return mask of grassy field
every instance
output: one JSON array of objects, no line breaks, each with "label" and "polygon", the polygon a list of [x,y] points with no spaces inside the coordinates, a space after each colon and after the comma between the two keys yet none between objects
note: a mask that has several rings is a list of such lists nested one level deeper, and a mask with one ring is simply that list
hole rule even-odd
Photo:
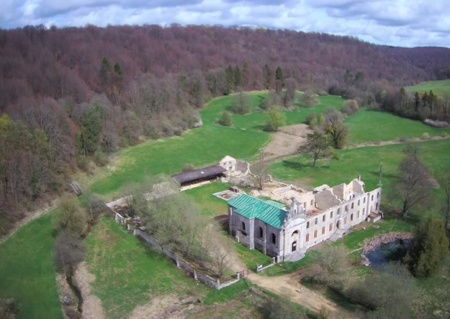
[{"label": "grassy field", "polygon": [[[266,90],[261,92],[254,92],[248,93],[251,103],[251,113],[244,115],[239,115],[233,114],[232,119],[233,127],[240,129],[247,130],[261,131],[264,127],[266,120],[266,116],[263,110],[259,108],[259,105],[262,100],[267,97],[269,93]],[[314,113],[315,114],[323,112],[328,108],[340,108],[344,102],[343,98],[336,96],[321,96],[319,99],[319,103],[312,108],[298,108],[291,111],[282,111],[286,116],[286,124],[289,125],[301,123],[305,122],[307,115]],[[206,108],[201,113],[204,124],[213,124],[220,118],[223,111],[226,110],[230,110],[233,100],[233,95],[217,98],[210,102]],[[302,94],[298,92],[296,99],[300,98]]]},{"label": "grassy field", "polygon": [[54,242],[52,231],[51,216],[47,215],[25,225],[15,234],[0,246],[0,298],[13,298],[20,303],[21,310],[17,318],[39,318],[58,319],[63,318],[59,300],[55,277],[52,254]]},{"label": "grassy field", "polygon": [[433,128],[422,123],[422,122],[399,117],[390,113],[363,109],[359,112],[349,117],[344,123],[349,126],[349,144],[356,144],[372,142],[396,140],[399,139],[422,138],[426,133],[430,136],[444,135],[446,134],[450,135],[450,128],[441,129]]},{"label": "grassy field", "polygon": [[124,150],[119,154],[113,171],[104,178],[99,180],[92,185],[91,190],[96,193],[104,195],[116,191],[128,182],[141,182],[147,175],[168,174],[174,174],[181,171],[186,164],[192,164],[197,167],[216,163],[227,154],[240,159],[251,159],[263,145],[267,143],[270,137],[269,133],[238,130],[230,128],[210,125],[190,131],[180,137],[174,137],[166,140],[152,141]]},{"label": "grassy field", "polygon": [[[165,140],[149,141],[140,145],[122,150],[117,156],[117,160],[109,167],[104,176],[92,184],[91,191],[102,195],[110,194],[116,191],[129,182],[141,182],[146,176],[160,174],[173,174],[181,171],[186,164],[192,164],[197,167],[216,163],[227,154],[236,158],[250,160],[269,141],[271,134],[261,131],[266,121],[266,116],[260,110],[258,106],[261,99],[267,96],[268,92],[250,92],[253,113],[246,115],[233,115],[233,127],[224,127],[214,124],[223,111],[231,106],[233,96],[228,96],[215,99],[208,104],[201,112],[204,125],[200,128],[192,130],[179,137],[173,137]],[[304,122],[309,113],[319,113],[330,107],[337,108],[341,106],[344,101],[338,96],[325,96],[319,98],[320,103],[311,109],[303,109],[296,111],[286,111],[287,124],[294,124]]]},{"label": "grassy field", "polygon": [[[310,166],[312,162],[309,156],[301,156],[295,157],[272,164],[270,168],[271,173],[276,179],[287,181],[299,181],[312,187],[327,184],[331,186],[346,182],[361,175],[368,191],[377,187],[379,180],[379,171],[380,163],[383,163],[383,185],[389,187],[396,175],[398,166],[404,155],[403,152],[405,145],[391,145],[339,150],[335,150],[335,159],[332,158],[319,160],[315,167]],[[450,170],[450,163],[448,159],[450,155],[450,140],[426,141],[419,144],[420,150],[420,155],[426,165],[435,176],[439,177]]]},{"label": "grassy field", "polygon": [[136,306],[144,304],[157,297],[167,295],[185,296],[190,294],[201,296],[205,295],[211,290],[203,285],[198,285],[181,271],[176,268],[173,263],[162,255],[141,244],[139,240],[128,233],[119,225],[115,223],[113,219],[104,217],[86,240],[88,246],[87,261],[89,270],[94,274],[96,278],[93,284],[93,293],[101,299],[107,318],[125,318]]},{"label": "grassy field", "polygon": [[434,94],[444,97],[450,97],[450,80],[443,80],[439,81],[431,81],[420,83],[414,86],[409,86],[404,88],[408,92],[422,92],[420,93],[428,92],[432,90]]},{"label": "grassy field", "polygon": [[184,195],[185,194],[195,202],[203,216],[214,217],[227,214],[227,205],[226,201],[219,199],[211,194],[225,190],[229,188],[230,184],[226,183],[219,182],[215,182],[210,184],[184,191]]}]

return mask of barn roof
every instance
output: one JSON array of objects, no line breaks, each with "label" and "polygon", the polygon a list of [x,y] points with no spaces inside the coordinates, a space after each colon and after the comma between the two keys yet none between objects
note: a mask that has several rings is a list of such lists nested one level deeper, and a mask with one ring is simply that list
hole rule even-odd
[{"label": "barn roof", "polygon": [[277,205],[274,205],[273,202],[267,202],[257,198],[255,198],[245,194],[239,196],[231,199],[228,202],[229,205],[235,208],[235,212],[249,219],[258,219],[265,223],[278,229],[281,229],[282,226],[287,214],[287,212]]},{"label": "barn roof", "polygon": [[174,180],[181,184],[188,182],[211,177],[214,177],[218,175],[222,174],[226,172],[226,169],[218,165],[213,165],[215,166],[211,166],[192,171],[189,171],[177,174],[172,176]]}]

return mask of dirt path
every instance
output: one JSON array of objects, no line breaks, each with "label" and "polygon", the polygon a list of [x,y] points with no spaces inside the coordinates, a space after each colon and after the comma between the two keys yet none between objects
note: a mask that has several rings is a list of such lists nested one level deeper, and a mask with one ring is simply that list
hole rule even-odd
[{"label": "dirt path", "polygon": [[293,302],[297,303],[317,313],[324,310],[329,313],[329,319],[352,318],[359,318],[358,316],[343,309],[333,302],[321,295],[307,288],[300,284],[298,279],[291,275],[286,275],[274,277],[269,277],[261,276],[253,273],[246,277],[246,278],[255,284],[269,291],[281,296],[289,299]]},{"label": "dirt path", "polygon": [[278,132],[274,133],[271,140],[264,149],[265,160],[271,160],[279,158],[285,156],[294,154],[298,152],[299,147],[306,144],[307,134],[312,133],[312,130],[305,124],[296,124],[298,125],[293,125],[281,127]]},{"label": "dirt path", "polygon": [[83,299],[83,308],[82,319],[105,319],[104,310],[100,298],[99,298],[91,293],[91,283],[95,280],[95,276],[89,272],[85,262],[81,262],[77,267],[75,274],[75,279],[78,286],[81,292]]}]

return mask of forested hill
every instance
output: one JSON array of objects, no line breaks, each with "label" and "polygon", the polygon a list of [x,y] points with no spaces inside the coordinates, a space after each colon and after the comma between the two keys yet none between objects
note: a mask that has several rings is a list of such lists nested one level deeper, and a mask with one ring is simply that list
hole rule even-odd
[{"label": "forested hill", "polygon": [[450,49],[441,47],[420,47],[412,48],[390,47],[383,47],[383,51],[390,56],[394,57],[400,61],[406,61],[424,70],[429,74],[432,75],[437,79],[445,79],[450,78]]},{"label": "forested hill", "polygon": [[68,174],[79,168],[89,171],[89,162],[92,158],[98,164],[105,163],[105,155],[123,146],[137,143],[144,138],[156,138],[178,134],[193,126],[198,119],[198,109],[211,97],[243,90],[272,89],[280,93],[283,87],[339,94],[347,98],[358,98],[361,104],[383,104],[389,90],[399,90],[400,86],[445,76],[440,70],[449,70],[450,60],[433,58],[449,55],[449,49],[430,50],[422,57],[414,51],[376,46],[347,37],[279,30],[193,26],[182,27],[177,25],[166,28],[155,26],[141,26],[63,28],[28,27],[12,30],[0,30],[0,197],[4,204],[0,205],[0,234],[17,218],[16,212],[51,193],[64,188]]}]

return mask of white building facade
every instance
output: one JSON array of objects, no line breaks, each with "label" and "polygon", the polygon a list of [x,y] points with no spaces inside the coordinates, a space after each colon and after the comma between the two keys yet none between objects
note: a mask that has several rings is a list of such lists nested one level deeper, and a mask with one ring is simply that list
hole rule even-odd
[{"label": "white building facade", "polygon": [[347,184],[342,184],[332,187],[324,185],[309,192],[301,193],[297,196],[292,198],[287,208],[282,204],[270,201],[266,201],[243,194],[228,201],[229,231],[237,240],[252,249],[257,249],[270,256],[277,257],[281,261],[298,260],[308,249],[317,244],[328,239],[338,232],[344,232],[354,226],[366,220],[370,213],[380,214],[381,188],[377,188],[369,192],[365,192],[363,182],[359,179],[355,179]]}]

